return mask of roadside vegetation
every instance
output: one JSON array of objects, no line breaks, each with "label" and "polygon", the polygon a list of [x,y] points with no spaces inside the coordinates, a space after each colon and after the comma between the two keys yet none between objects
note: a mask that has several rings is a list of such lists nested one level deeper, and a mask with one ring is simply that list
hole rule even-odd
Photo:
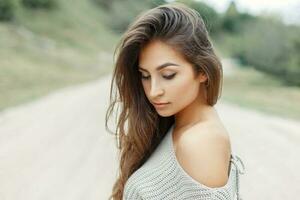
[{"label": "roadside vegetation", "polygon": [[[166,3],[164,0],[147,0],[143,1],[131,0],[88,0],[84,1],[76,0],[0,0],[0,94],[0,110],[35,99],[59,88],[96,79],[105,74],[111,72],[113,63],[113,51],[121,35],[139,13],[155,6]],[[203,17],[214,45],[220,56],[237,60],[236,72],[234,76],[225,78],[223,89],[224,99],[234,103],[288,117],[299,119],[300,97],[299,91],[300,83],[300,25],[285,25],[277,16],[254,16],[248,13],[239,12],[233,0],[224,13],[219,13],[205,3],[192,0],[177,0],[197,10]]]}]

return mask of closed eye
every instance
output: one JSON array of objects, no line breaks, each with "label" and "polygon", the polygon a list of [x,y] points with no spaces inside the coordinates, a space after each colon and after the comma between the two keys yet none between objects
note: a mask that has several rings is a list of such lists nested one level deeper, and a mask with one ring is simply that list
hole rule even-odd
[{"label": "closed eye", "polygon": [[151,77],[149,76],[143,76],[143,75],[139,70],[139,74],[142,80],[143,79],[149,79]]},{"label": "closed eye", "polygon": [[[168,80],[174,79],[172,78],[177,74],[175,73],[167,76],[164,76],[162,77]],[[147,80],[151,77],[149,76],[143,76],[141,72],[140,75],[141,73],[141,79],[143,79]]]},{"label": "closed eye", "polygon": [[146,80],[150,78],[150,76],[145,76],[141,75],[142,80],[143,79],[147,79]]},{"label": "closed eye", "polygon": [[169,80],[173,78],[176,74],[175,72],[174,74],[172,74],[168,76],[163,76],[164,78]]}]

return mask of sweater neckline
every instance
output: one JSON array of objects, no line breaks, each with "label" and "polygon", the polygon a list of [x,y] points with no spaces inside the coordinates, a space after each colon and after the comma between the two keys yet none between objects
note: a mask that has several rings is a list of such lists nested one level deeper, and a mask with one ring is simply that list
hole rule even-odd
[{"label": "sweater neckline", "polygon": [[[182,172],[194,182],[201,187],[211,190],[213,190],[227,188],[230,184],[232,180],[234,174],[233,169],[234,169],[232,164],[230,163],[230,171],[228,179],[225,185],[220,187],[210,187],[203,184],[196,180],[187,173],[182,167],[178,161],[176,155],[174,147],[173,138],[173,132],[175,124],[174,122],[169,129],[168,134],[168,145],[170,149],[171,153],[171,155],[176,164]],[[231,153],[231,158],[230,162],[233,162],[232,161],[233,156]]]}]

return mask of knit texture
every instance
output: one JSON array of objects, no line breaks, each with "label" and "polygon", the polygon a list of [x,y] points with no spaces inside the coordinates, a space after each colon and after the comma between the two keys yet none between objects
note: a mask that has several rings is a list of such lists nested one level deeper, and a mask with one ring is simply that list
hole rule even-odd
[{"label": "knit texture", "polygon": [[123,200],[192,200],[237,200],[235,199],[241,200],[239,192],[239,174],[244,174],[245,167],[241,159],[236,155],[231,154],[229,178],[226,184],[221,187],[212,188],[202,184],[194,179],[189,175],[186,172],[181,166],[177,160],[173,144],[172,135],[174,124],[169,129],[167,133],[161,142],[146,162],[130,176],[125,185],[124,189]]}]

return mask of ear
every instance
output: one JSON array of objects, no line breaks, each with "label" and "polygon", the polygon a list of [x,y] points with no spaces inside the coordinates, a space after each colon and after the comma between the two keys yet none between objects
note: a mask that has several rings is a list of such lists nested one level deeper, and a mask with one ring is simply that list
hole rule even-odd
[{"label": "ear", "polygon": [[206,73],[204,72],[200,72],[198,76],[198,79],[200,83],[206,82],[208,78],[207,77]]}]

